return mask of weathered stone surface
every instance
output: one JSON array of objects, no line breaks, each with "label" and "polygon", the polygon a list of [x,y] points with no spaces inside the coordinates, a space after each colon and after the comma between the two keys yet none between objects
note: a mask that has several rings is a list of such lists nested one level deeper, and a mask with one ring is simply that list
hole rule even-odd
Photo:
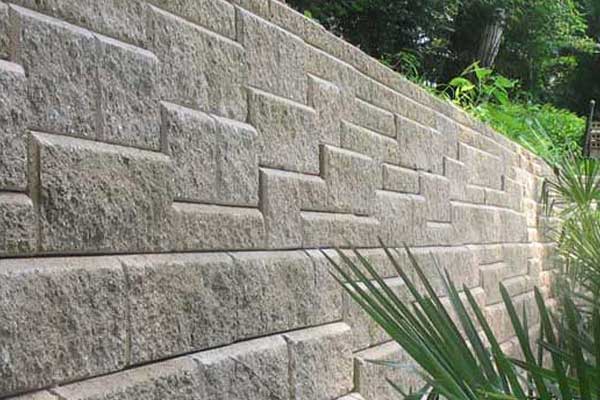
[{"label": "weathered stone surface", "polygon": [[460,160],[466,165],[469,183],[494,189],[502,190],[502,181],[501,176],[502,166],[499,158],[495,157],[491,154],[470,146],[460,143],[459,150]]},{"label": "weathered stone surface", "polygon": [[39,158],[38,182],[41,231],[40,242],[42,251],[51,252],[63,251],[76,252],[116,252],[164,249],[168,235],[166,226],[171,198],[171,171],[169,159],[161,154],[60,136],[34,133],[32,139]]},{"label": "weathered stone surface", "polygon": [[9,6],[3,3],[0,3],[0,59],[8,59],[10,54],[10,44],[9,29],[10,25],[9,14]]},{"label": "weathered stone surface", "polygon": [[319,142],[341,147],[340,130],[341,118],[347,114],[349,101],[347,95],[336,85],[327,81],[314,76],[309,76],[308,81],[308,103],[310,107],[314,108],[317,114],[317,128],[319,131]]},{"label": "weathered stone surface", "polygon": [[307,100],[307,77],[304,71],[304,65],[306,58],[306,46],[301,39],[262,19],[239,8],[238,13],[238,40],[244,47],[249,71],[248,78],[249,85],[273,94],[306,104]]},{"label": "weathered stone surface", "polygon": [[129,289],[128,296],[130,328],[130,364],[137,364],[216,346],[230,343],[238,338],[237,303],[240,297],[238,286],[241,283],[236,275],[231,257],[224,254],[192,254],[137,256],[120,257],[125,270]]},{"label": "weathered stone surface", "polygon": [[32,114],[29,127],[49,132],[88,137],[96,137],[96,108],[97,96],[96,67],[98,60],[95,51],[95,38],[90,32],[70,24],[12,5],[19,27],[18,33],[19,49],[16,55],[16,62],[23,65],[27,73],[27,90]]},{"label": "weathered stone surface", "polygon": [[37,392],[16,397],[12,398],[14,400],[60,400],[56,396],[49,392],[45,391],[41,392]]},{"label": "weathered stone surface", "polygon": [[376,216],[381,225],[380,232],[380,237],[387,246],[396,247],[400,247],[406,244],[410,245],[419,243],[423,236],[423,231],[426,224],[425,211],[426,203],[424,197],[417,195],[391,192],[387,191],[376,191],[377,212]]},{"label": "weathered stone surface", "polygon": [[372,130],[380,134],[395,138],[396,136],[396,130],[394,116],[391,112],[388,111],[357,98],[354,105],[355,109],[351,116],[352,122],[356,124]]},{"label": "weathered stone surface", "polygon": [[162,100],[185,105],[236,120],[246,120],[247,105],[245,85],[247,78],[247,66],[245,62],[244,49],[237,43],[215,34],[174,15],[152,7],[150,14],[150,30],[152,51],[158,56],[161,65],[160,80],[160,94]]},{"label": "weathered stone surface", "polygon": [[285,170],[315,174],[319,173],[318,131],[316,127],[316,114],[314,110],[300,104],[263,92],[251,90],[249,96],[249,111],[248,122],[259,131],[258,147],[260,164],[267,167],[285,169]]},{"label": "weathered stone surface", "polygon": [[303,224],[303,248],[328,247],[345,247],[349,246],[358,247],[370,247],[377,246],[377,238],[380,224],[378,220],[372,217],[322,212],[302,212],[301,216]]},{"label": "weathered stone surface", "polygon": [[[331,294],[331,281],[325,277],[322,270],[317,271],[312,259],[302,251],[269,253],[262,252],[244,253],[232,253],[236,266],[236,278],[241,291],[237,307],[237,319],[241,337],[252,337],[290,330],[325,322],[330,318],[339,318],[340,300],[335,298],[335,293]],[[321,290],[323,297],[314,295]],[[332,301],[327,304],[325,300]]]},{"label": "weathered stone surface", "polygon": [[257,132],[250,126],[236,121],[214,116],[173,104],[163,102],[163,130],[165,150],[174,161],[175,179],[175,196],[177,200],[248,206],[258,206],[258,158],[256,150]]},{"label": "weathered stone surface", "polygon": [[441,174],[443,170],[443,161],[447,151],[444,139],[441,135],[431,128],[426,126],[420,125],[410,120],[396,115],[397,136],[399,145],[401,150],[399,154],[400,160],[400,165],[408,168],[422,170],[437,174]]},{"label": "weathered stone surface", "polygon": [[126,292],[124,274],[116,258],[100,257],[96,258],[67,258],[0,260],[0,316],[2,322],[2,353],[0,367],[0,392],[5,394],[24,391],[110,372],[124,367],[126,360]]},{"label": "weathered stone surface", "polygon": [[9,190],[24,190],[27,185],[27,167],[26,126],[29,115],[26,93],[26,79],[24,70],[20,65],[0,60],[0,93],[10,93],[11,96],[0,96],[0,189]]},{"label": "weathered stone surface", "polygon": [[87,28],[93,31],[138,45],[143,45],[146,40],[146,33],[145,18],[147,9],[144,0],[129,0],[125,1],[105,0],[88,1],[72,0],[11,0],[10,3],[20,5],[68,22],[75,25]]},{"label": "weathered stone surface", "polygon": [[269,18],[270,0],[228,0],[231,4],[237,5],[251,12],[261,16],[265,18]]},{"label": "weathered stone surface", "polygon": [[264,248],[265,238],[264,221],[259,210],[254,208],[236,207],[187,203],[174,203],[171,211],[172,243],[172,249],[179,251],[202,250],[230,250]]},{"label": "weathered stone surface", "polygon": [[298,400],[307,399],[317,399],[324,400],[338,397],[351,391],[352,387],[352,371],[353,365],[352,354],[350,345],[351,331],[348,325],[340,323],[289,333],[285,335],[289,347],[290,361],[290,375],[291,397]]},{"label": "weathered stone surface", "polygon": [[[344,121],[341,127],[341,147],[363,154],[373,159],[378,164],[385,162],[397,164],[400,158],[399,153],[401,151],[396,140],[382,135],[370,130],[348,122]],[[377,181],[377,186],[381,187],[381,175],[379,174]]]},{"label": "weathered stone surface", "polygon": [[37,222],[34,207],[30,198],[24,194],[8,192],[6,193],[0,192],[0,255],[4,256],[11,255],[31,254],[37,251]]},{"label": "weathered stone surface", "polygon": [[198,364],[192,357],[182,357],[126,371],[60,387],[52,390],[60,396],[60,399],[71,400],[124,400],[137,399],[160,400],[168,399],[179,400],[206,400],[205,394],[206,380],[201,376]]},{"label": "weathered stone surface", "polygon": [[211,30],[222,35],[235,40],[236,31],[235,30],[235,9],[233,5],[224,0],[149,0],[149,2],[161,8]]},{"label": "weathered stone surface", "polygon": [[425,198],[427,206],[426,209],[426,215],[428,220],[438,222],[449,222],[451,217],[450,208],[450,184],[448,179],[442,176],[425,173],[421,172],[419,176],[420,182],[420,192]]},{"label": "weathered stone surface", "polygon": [[419,175],[415,170],[394,166],[395,165],[383,164],[383,189],[403,193],[412,193],[417,194],[420,192]]},{"label": "weathered stone surface", "polygon": [[155,55],[143,49],[126,44],[107,37],[96,35],[97,41],[97,79],[99,92],[99,137],[103,140],[124,145],[159,150],[160,146],[160,120],[157,83],[159,63]]},{"label": "weathered stone surface", "polygon": [[259,400],[282,399],[288,398],[290,391],[288,376],[289,358],[285,340],[280,336],[274,336],[240,343],[231,346],[198,354],[194,359],[198,364],[200,375],[205,384],[204,395],[201,399],[220,400],[238,400],[255,399]]}]

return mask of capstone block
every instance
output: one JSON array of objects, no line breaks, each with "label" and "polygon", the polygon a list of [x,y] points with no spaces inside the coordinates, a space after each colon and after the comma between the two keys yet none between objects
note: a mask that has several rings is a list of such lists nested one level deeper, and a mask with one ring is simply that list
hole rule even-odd
[{"label": "capstone block", "polygon": [[40,236],[41,250],[45,252],[132,252],[165,248],[168,235],[167,225],[172,195],[172,177],[170,160],[162,154],[71,138],[63,136],[33,133],[32,140],[39,158],[38,182],[41,231]]},{"label": "capstone block", "polygon": [[97,41],[97,83],[99,91],[99,137],[103,140],[119,144],[156,150],[160,150],[160,121],[158,81],[159,62],[155,55],[148,51],[107,37],[96,35]]},{"label": "capstone block", "polygon": [[350,347],[351,333],[349,326],[343,323],[335,324],[293,332],[285,335],[289,347],[290,361],[290,381],[292,398],[300,400],[305,399],[326,400],[338,397],[351,391],[353,384],[352,378],[353,372],[352,352]]},{"label": "capstone block", "polygon": [[27,185],[27,136],[26,127],[29,117],[26,86],[27,82],[24,70],[20,65],[0,60],[0,93],[7,94],[0,97],[0,189],[16,191],[26,190]]},{"label": "capstone block", "polygon": [[0,255],[5,256],[31,254],[37,251],[37,220],[33,204],[30,198],[24,194],[8,192],[0,192]]},{"label": "capstone block", "polygon": [[96,66],[99,62],[95,49],[95,39],[91,32],[65,22],[15,6],[11,6],[15,15],[14,23],[18,23],[17,39],[20,45],[14,61],[22,64],[27,73],[27,92],[32,113],[29,127],[49,132],[96,138],[97,103],[97,81]]},{"label": "capstone block", "polygon": [[189,22],[181,18],[151,6],[149,27],[152,51],[160,58],[160,95],[162,100],[184,105],[232,119],[244,121],[247,115],[247,99],[245,86],[248,72],[244,50],[239,44]]},{"label": "capstone block", "polygon": [[122,268],[117,259],[109,257],[91,258],[63,258],[0,260],[0,316],[2,322],[2,351],[0,373],[0,393],[6,394],[38,389],[66,381],[81,379],[114,371],[124,367],[126,362],[126,325],[127,313],[125,280]]},{"label": "capstone block", "polygon": [[314,110],[303,105],[263,92],[251,89],[249,96],[249,111],[248,122],[258,130],[259,134],[258,144],[259,160],[261,166],[311,174],[319,174],[319,167],[318,130],[316,126],[316,114]]}]

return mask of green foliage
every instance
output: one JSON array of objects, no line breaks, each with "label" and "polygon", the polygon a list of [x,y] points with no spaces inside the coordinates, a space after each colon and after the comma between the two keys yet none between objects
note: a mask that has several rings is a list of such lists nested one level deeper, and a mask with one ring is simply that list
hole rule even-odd
[{"label": "green foliage", "polygon": [[[439,271],[451,306],[446,308],[425,273],[407,248],[407,253],[418,280],[414,283],[407,271],[402,268],[390,249],[385,248],[386,253],[412,295],[410,300],[401,300],[376,271],[376,267],[355,251],[356,263],[340,250],[338,253],[342,262],[338,263],[326,254],[334,269],[333,276],[356,302],[404,349],[419,366],[426,385],[416,393],[406,394],[407,390],[391,382],[401,398],[412,399],[436,399],[441,397],[454,400],[497,399],[558,399],[562,400],[581,399],[591,400],[600,397],[600,369],[598,365],[600,358],[600,315],[597,308],[592,309],[592,318],[585,318],[568,296],[563,297],[564,319],[552,314],[539,290],[534,290],[541,321],[540,338],[531,338],[525,312],[521,318],[505,288],[500,284],[500,291],[518,341],[523,359],[513,359],[504,353],[489,324],[471,292],[466,286],[462,288],[465,301],[446,272]],[[425,288],[422,293],[417,287]]]}]

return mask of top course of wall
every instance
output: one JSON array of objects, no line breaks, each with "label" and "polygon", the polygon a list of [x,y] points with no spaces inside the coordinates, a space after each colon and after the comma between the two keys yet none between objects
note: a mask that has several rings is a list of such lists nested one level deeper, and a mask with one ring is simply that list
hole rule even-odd
[{"label": "top course of wall", "polygon": [[367,399],[386,399],[385,373],[363,360],[403,355],[347,298],[327,274],[328,263],[317,249],[353,245],[377,262],[383,275],[401,290],[377,238],[392,249],[408,244],[429,272],[436,257],[458,282],[474,289],[506,347],[511,341],[496,285],[503,281],[518,303],[533,309],[532,285],[547,286],[553,245],[544,236],[539,201],[541,181],[551,171],[542,161],[450,104],[438,99],[276,0],[19,0],[1,1],[0,15],[0,397],[44,390],[27,399],[260,399],[264,398],[333,399],[355,392]]}]

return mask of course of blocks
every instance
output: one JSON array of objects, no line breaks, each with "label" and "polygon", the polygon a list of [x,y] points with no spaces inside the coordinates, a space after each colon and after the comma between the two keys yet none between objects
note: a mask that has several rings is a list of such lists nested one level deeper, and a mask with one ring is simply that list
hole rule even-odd
[{"label": "course of blocks", "polygon": [[[407,293],[378,243],[399,249],[400,262],[407,263],[403,245],[407,243],[441,292],[442,287],[435,274],[434,259],[450,271],[457,284],[471,287],[507,350],[515,342],[496,286],[503,281],[519,307],[528,310],[532,326],[536,320],[532,289],[535,284],[547,292],[555,262],[539,200],[542,180],[552,172],[542,161],[449,104],[435,98],[277,0],[0,0],[0,398],[27,400],[242,399],[382,400],[394,398],[385,378],[413,387],[419,382],[408,357],[351,300],[328,274],[329,263],[320,250],[351,245],[371,259],[398,294]],[[407,368],[385,371],[367,360],[401,360]]]}]

